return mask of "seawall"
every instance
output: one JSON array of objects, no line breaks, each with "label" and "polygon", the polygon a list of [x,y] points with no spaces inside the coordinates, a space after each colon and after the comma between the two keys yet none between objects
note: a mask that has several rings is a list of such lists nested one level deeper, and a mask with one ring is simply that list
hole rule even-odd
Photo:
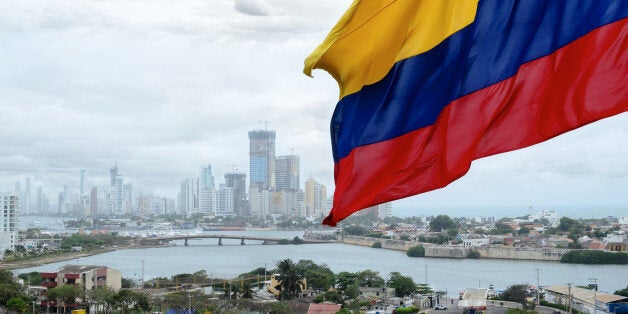
[{"label": "seawall", "polygon": [[425,249],[425,257],[452,258],[465,258],[472,249],[478,252],[481,258],[492,259],[531,260],[554,261],[560,261],[560,258],[570,249],[544,248],[527,248],[499,246],[481,247],[476,247],[472,248],[457,246],[447,246],[398,240],[385,239],[345,235],[341,239],[341,243],[371,247],[374,243],[380,242],[382,248],[395,250],[406,251],[411,247],[418,245],[423,245]]}]

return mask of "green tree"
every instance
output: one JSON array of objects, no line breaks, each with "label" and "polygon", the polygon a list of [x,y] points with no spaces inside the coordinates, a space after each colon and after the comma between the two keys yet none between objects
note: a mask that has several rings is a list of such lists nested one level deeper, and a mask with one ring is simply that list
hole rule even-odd
[{"label": "green tree", "polygon": [[410,247],[407,252],[407,256],[412,257],[425,257],[425,249],[422,245],[418,245],[416,246]]},{"label": "green tree", "polygon": [[129,289],[131,288],[133,284],[133,280],[132,279],[123,277],[122,279],[121,277],[121,288],[125,289]]},{"label": "green tree", "polygon": [[345,300],[347,300],[354,299],[358,297],[360,292],[359,287],[356,285],[349,285],[344,291],[343,295]]},{"label": "green tree", "polygon": [[623,296],[628,297],[628,285],[626,288],[619,290],[615,291],[614,293],[615,295],[619,295]]},{"label": "green tree", "polygon": [[433,293],[433,291],[431,287],[427,284],[417,284],[417,293],[421,294],[422,295],[428,295]]},{"label": "green tree", "polygon": [[329,289],[333,284],[334,280],[333,276],[325,272],[318,270],[306,270],[305,277],[309,286],[314,289],[325,291]]},{"label": "green tree", "polygon": [[271,314],[288,314],[292,313],[292,309],[288,303],[280,302],[273,302],[275,303],[270,303],[265,306],[263,310]]},{"label": "green tree", "polygon": [[330,302],[338,304],[342,303],[342,298],[339,292],[340,291],[330,290],[323,293],[317,295],[313,300],[315,303]]},{"label": "green tree", "polygon": [[117,293],[113,289],[107,286],[102,286],[97,288],[92,292],[90,297],[94,305],[95,305],[96,313],[101,309],[106,313],[111,310],[111,306],[115,303],[114,296]]},{"label": "green tree", "polygon": [[146,294],[127,289],[122,289],[115,294],[113,298],[114,301],[117,306],[121,307],[122,313],[130,313],[131,310],[134,310],[138,312],[142,311],[146,311],[150,310],[150,305],[149,298]]},{"label": "green tree", "polygon": [[434,218],[430,221],[429,226],[430,231],[437,232],[439,232],[443,230],[447,230],[457,228],[457,225],[449,216],[445,215],[438,215],[438,216]]},{"label": "green tree", "polygon": [[357,274],[344,271],[339,273],[335,275],[335,277],[338,290],[344,291],[349,285],[352,285],[357,283]]},{"label": "green tree", "polygon": [[29,298],[22,292],[22,287],[14,280],[13,275],[9,270],[4,269],[0,269],[0,305],[6,305],[9,300],[13,298],[20,298],[25,299]]},{"label": "green tree", "polygon": [[388,286],[395,289],[395,296],[400,297],[404,297],[413,294],[417,292],[417,287],[411,277],[404,276],[397,272],[391,272],[389,280],[387,282]]},{"label": "green tree", "polygon": [[29,302],[26,300],[20,297],[14,297],[10,299],[9,299],[6,305],[8,309],[19,313],[26,313],[29,308]]},{"label": "green tree", "polygon": [[299,283],[300,279],[296,271],[296,268],[293,262],[289,259],[285,259],[278,262],[277,267],[279,274],[278,279],[281,283],[281,289],[280,299],[285,300],[293,299],[297,293],[301,292],[301,287]]},{"label": "green tree", "polygon": [[530,291],[530,286],[525,284],[519,284],[515,285],[511,285],[499,295],[502,300],[520,303],[526,310],[528,307],[527,298],[532,296],[532,293]]},{"label": "green tree", "polygon": [[41,280],[42,281],[40,272],[39,272],[33,271],[35,272],[23,273],[18,275],[18,279],[19,278],[23,279],[25,284],[29,284],[33,286],[38,286],[41,284]]},{"label": "green tree", "polygon": [[385,285],[385,281],[379,274],[379,272],[368,269],[355,274],[356,284],[360,287],[382,287]]},{"label": "green tree", "polygon": [[58,287],[52,288],[47,290],[46,295],[47,300],[54,300],[57,305],[62,305],[64,309],[63,311],[64,313],[67,306],[75,304],[77,300],[83,293],[82,289],[76,286],[72,285],[63,285]]},{"label": "green tree", "polygon": [[562,217],[559,224],[558,229],[562,231],[566,232],[573,228],[578,224],[576,220],[566,217]]},{"label": "green tree", "polygon": [[343,233],[345,234],[359,236],[365,236],[372,232],[371,231],[371,230],[367,228],[360,226],[347,226],[343,228]]}]

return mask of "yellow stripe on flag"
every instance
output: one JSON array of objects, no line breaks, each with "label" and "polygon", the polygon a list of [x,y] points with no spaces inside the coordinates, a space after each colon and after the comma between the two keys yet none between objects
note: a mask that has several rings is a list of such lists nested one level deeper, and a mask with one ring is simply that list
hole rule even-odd
[{"label": "yellow stripe on flag", "polygon": [[365,85],[372,84],[382,79],[396,62],[428,51],[456,32],[474,21],[478,0],[355,0],[327,37],[305,61],[304,73],[310,76],[313,68],[325,69],[336,79],[340,87],[340,98],[358,91]]}]

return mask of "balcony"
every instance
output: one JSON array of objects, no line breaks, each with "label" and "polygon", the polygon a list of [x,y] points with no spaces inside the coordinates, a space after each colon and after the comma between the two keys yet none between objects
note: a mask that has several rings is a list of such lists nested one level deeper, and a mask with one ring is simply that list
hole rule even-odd
[{"label": "balcony", "polygon": [[73,279],[75,280],[79,278],[81,276],[78,274],[72,273],[68,273],[64,275],[64,278],[69,279]]},{"label": "balcony", "polygon": [[57,286],[57,283],[55,282],[43,282],[40,284],[44,287],[49,288],[53,288]]}]

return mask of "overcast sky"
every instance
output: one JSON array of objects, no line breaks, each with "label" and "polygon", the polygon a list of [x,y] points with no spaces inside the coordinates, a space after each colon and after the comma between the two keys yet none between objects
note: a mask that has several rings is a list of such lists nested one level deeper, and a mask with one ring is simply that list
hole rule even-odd
[{"label": "overcast sky", "polygon": [[[182,179],[197,176],[199,164],[211,164],[218,183],[233,165],[248,173],[248,130],[267,127],[277,131],[277,155],[296,153],[301,156],[301,178],[313,177],[333,190],[333,169],[328,128],[339,90],[335,81],[323,71],[315,71],[313,80],[302,74],[303,60],[323,39],[351,2],[347,0],[208,0],[204,1],[126,0],[63,0],[53,1],[10,0],[0,2],[0,191],[12,190],[15,182],[31,176],[33,190],[43,185],[53,204],[58,191],[66,184],[78,190],[80,168],[88,171],[88,187],[108,185],[108,169],[117,161],[125,181],[134,183],[134,191],[175,197]],[[444,189],[397,202],[393,206],[395,215],[446,213],[469,216],[490,213],[501,216],[527,213],[529,206],[567,211],[583,216],[628,215],[628,114],[623,114],[591,125],[533,147],[476,161],[468,175]]]}]

